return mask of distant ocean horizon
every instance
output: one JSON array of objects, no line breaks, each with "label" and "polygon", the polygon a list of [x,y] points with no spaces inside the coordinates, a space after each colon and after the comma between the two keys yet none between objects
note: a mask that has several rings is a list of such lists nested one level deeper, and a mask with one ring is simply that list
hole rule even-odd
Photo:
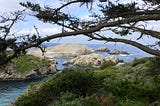
[{"label": "distant ocean horizon", "polygon": [[[0,82],[0,106],[5,106],[9,103],[14,101],[20,94],[22,94],[29,84],[31,82],[35,82],[35,80],[31,80],[27,81],[12,81],[4,82]],[[115,44],[82,44],[85,45],[96,50],[100,47],[103,46],[107,47],[108,49],[112,51],[114,49],[126,51],[130,54],[128,55],[120,55],[122,54],[116,55],[119,59],[122,59],[126,61],[131,61],[135,59],[135,58],[148,57],[153,56],[135,47],[129,45],[118,43]],[[59,70],[61,70],[67,66],[62,66],[62,63],[67,60],[69,60],[69,58],[58,58],[56,59],[58,63],[57,68]],[[62,44],[60,43],[44,43],[43,46],[48,47],[56,46],[57,45]],[[104,56],[108,56],[111,55],[103,52],[97,52],[97,53],[102,55]]]}]

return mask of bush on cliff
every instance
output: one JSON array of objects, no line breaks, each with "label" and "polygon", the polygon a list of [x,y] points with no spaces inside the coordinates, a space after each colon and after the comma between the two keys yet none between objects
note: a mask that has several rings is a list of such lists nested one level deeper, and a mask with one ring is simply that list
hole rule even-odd
[{"label": "bush on cliff", "polygon": [[43,59],[30,55],[22,54],[21,56],[14,59],[9,63],[5,65],[1,66],[0,65],[0,69],[5,69],[3,68],[9,67],[13,68],[13,69],[17,71],[15,72],[22,72],[20,73],[31,71],[32,69],[39,68],[43,66],[48,65],[49,62],[47,60]]},{"label": "bush on cliff", "polygon": [[[30,92],[26,92],[24,95],[20,96],[16,102],[15,101],[15,106],[45,106],[50,103],[50,102],[59,98],[61,93],[64,92],[70,92],[74,94],[76,94],[77,97],[85,97],[90,95],[97,91],[100,86],[99,86],[100,84],[98,80],[95,77],[92,71],[91,70],[75,69],[64,69],[63,71],[50,78],[39,84],[39,85],[36,89],[34,86],[34,90],[30,90]],[[29,89],[30,89],[33,87],[31,86]]]}]

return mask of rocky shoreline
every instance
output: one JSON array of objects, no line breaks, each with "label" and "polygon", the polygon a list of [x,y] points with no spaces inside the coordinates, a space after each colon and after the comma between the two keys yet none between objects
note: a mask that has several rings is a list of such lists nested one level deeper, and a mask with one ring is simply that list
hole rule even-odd
[{"label": "rocky shoreline", "polygon": [[43,67],[42,67],[38,69],[34,69],[29,72],[23,73],[12,72],[8,73],[6,72],[0,73],[0,81],[4,81],[19,80],[34,79],[46,77],[49,75],[57,73],[56,72],[56,70],[52,71],[54,70],[49,70],[51,69],[47,66]]},{"label": "rocky shoreline", "polygon": [[[120,54],[121,53],[128,54],[128,53],[123,51],[117,50],[110,51],[107,47],[100,47],[96,50],[93,50],[93,49],[86,46],[87,45],[69,44],[63,44],[52,47],[46,48],[46,51],[44,55],[42,55],[42,52],[38,49],[37,49],[30,51],[27,52],[27,55],[32,55],[41,59],[46,59],[48,62],[48,64],[43,65],[40,67],[34,68],[30,70],[27,72],[17,72],[16,70],[16,66],[13,64],[2,69],[0,67],[0,81],[4,81],[19,80],[23,80],[35,78],[40,78],[45,77],[51,74],[53,74],[57,72],[56,65],[57,63],[55,58],[60,57],[68,57],[72,59],[69,61],[65,61],[61,64],[64,65],[68,65],[87,66],[100,66],[104,64],[105,62],[109,61],[114,63],[115,64],[119,64],[117,63],[121,62],[116,56],[113,55]],[[96,53],[96,51],[101,52],[105,52],[109,54],[115,54],[107,57],[106,57]]]},{"label": "rocky shoreline", "polygon": [[[56,65],[56,61],[54,60],[50,61],[52,60],[49,61],[48,59],[47,63],[43,63],[42,65],[36,67],[35,65],[34,67],[34,62],[33,64],[33,68],[29,69],[31,70],[26,71],[20,70],[22,71],[18,71],[18,66],[17,64],[13,62],[14,63],[9,63],[9,64],[5,66],[1,66],[0,69],[0,82],[5,81],[11,81],[15,80],[16,81],[20,80],[35,79],[46,77],[49,75],[54,74],[57,72]],[[33,59],[31,60],[27,61],[29,62],[33,62],[36,60]],[[24,64],[23,62],[22,65],[25,64],[27,64],[25,60]],[[41,59],[37,60],[35,61],[41,61]],[[26,67],[24,67],[24,68],[28,68]],[[21,61],[23,61],[22,59]],[[23,65],[22,67],[23,69]],[[27,59],[27,56],[26,57]],[[32,66],[32,63],[31,64]]]}]

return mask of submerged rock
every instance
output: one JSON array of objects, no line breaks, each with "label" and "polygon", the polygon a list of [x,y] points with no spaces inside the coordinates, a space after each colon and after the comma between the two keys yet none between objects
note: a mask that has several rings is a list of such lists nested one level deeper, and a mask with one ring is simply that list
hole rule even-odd
[{"label": "submerged rock", "polygon": [[109,52],[110,51],[107,47],[103,46],[101,47],[100,47],[95,51],[104,52]]},{"label": "submerged rock", "polygon": [[117,64],[119,60],[118,59],[116,56],[110,56],[106,57],[99,54],[93,53],[91,54],[85,55],[81,55],[76,57],[72,59],[68,62],[65,62],[65,63],[74,65],[83,66],[99,66],[103,64],[108,61],[110,61],[116,64]]},{"label": "submerged rock", "polygon": [[38,57],[55,58],[60,57],[75,57],[79,55],[81,55],[90,54],[96,52],[91,48],[87,47],[86,45],[74,44],[60,44],[62,45],[58,45],[53,47],[46,48],[46,51],[42,57],[42,53],[40,49],[36,49],[32,51],[28,51],[27,53]]}]

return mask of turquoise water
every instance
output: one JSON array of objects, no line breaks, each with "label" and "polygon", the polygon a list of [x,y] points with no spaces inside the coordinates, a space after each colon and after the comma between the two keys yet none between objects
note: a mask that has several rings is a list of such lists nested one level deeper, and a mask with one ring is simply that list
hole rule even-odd
[{"label": "turquoise water", "polygon": [[22,94],[29,84],[31,82],[37,82],[43,80],[41,79],[28,79],[30,80],[20,81],[14,81],[0,82],[0,106],[5,106],[9,103],[14,101],[20,94]]},{"label": "turquoise water", "polygon": [[[29,83],[34,82],[40,81],[43,79],[34,80],[36,79],[29,79],[31,80],[21,81],[14,81],[0,82],[0,106],[5,106],[9,103],[14,101],[20,94],[22,94],[29,84]],[[136,58],[144,57],[148,56],[152,56],[151,55],[144,52],[132,46],[127,45],[123,44],[116,44],[118,45],[110,44],[103,45],[91,44],[86,45],[96,50],[98,48],[101,46],[105,46],[109,48],[111,50],[116,49],[126,51],[131,54],[126,56],[122,55],[116,55],[117,57],[126,61],[131,61],[135,59]],[[62,66],[62,63],[67,60],[71,60],[68,58],[58,58],[56,59],[58,63],[57,65],[57,69],[60,70],[61,70],[67,66]],[[44,45],[48,46],[46,47],[58,45],[56,44],[49,43]],[[105,56],[109,56],[109,54],[100,52],[96,52]]]}]

